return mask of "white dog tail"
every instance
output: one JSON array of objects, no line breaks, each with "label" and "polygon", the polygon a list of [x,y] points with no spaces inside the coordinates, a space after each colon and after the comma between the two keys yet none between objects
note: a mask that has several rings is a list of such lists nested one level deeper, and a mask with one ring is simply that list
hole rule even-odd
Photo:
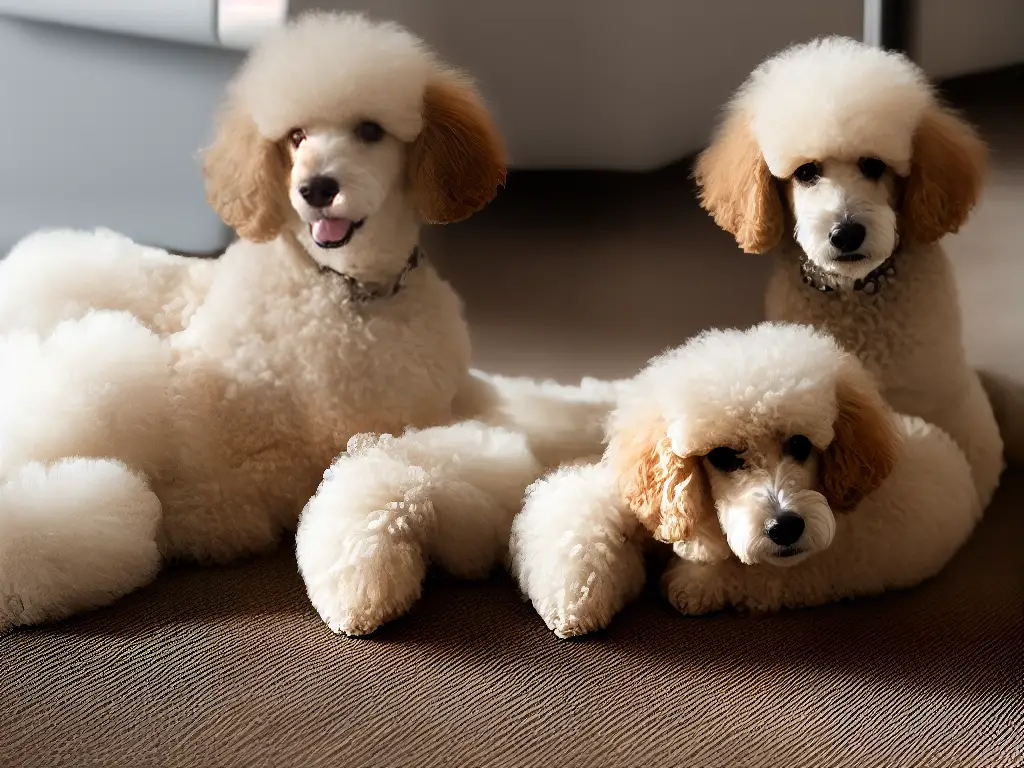
[{"label": "white dog tail", "polygon": [[38,624],[107,604],[151,581],[160,568],[161,559],[156,540],[162,506],[143,477],[119,462],[106,459],[69,458],[51,465],[32,463],[14,469],[0,485],[0,634],[12,626]]},{"label": "white dog tail", "polygon": [[536,380],[523,377],[504,377],[473,370],[455,405],[457,417],[477,419],[489,425],[502,427],[525,435],[533,453],[544,466],[553,467],[565,462],[602,454],[606,419],[614,405],[622,382],[584,378],[579,385],[564,385],[553,381]]},{"label": "white dog tail", "polygon": [[1005,461],[1012,466],[1024,466],[1024,383],[1017,382],[1005,375],[979,369],[979,375],[994,412],[1004,444]]}]

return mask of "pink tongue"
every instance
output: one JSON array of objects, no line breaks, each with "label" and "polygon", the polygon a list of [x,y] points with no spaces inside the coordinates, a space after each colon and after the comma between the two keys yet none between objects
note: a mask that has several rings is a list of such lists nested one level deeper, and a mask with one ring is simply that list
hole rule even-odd
[{"label": "pink tongue", "polygon": [[320,219],[313,223],[312,228],[312,234],[314,239],[319,243],[331,243],[343,240],[347,234],[352,224],[351,220],[343,219]]}]

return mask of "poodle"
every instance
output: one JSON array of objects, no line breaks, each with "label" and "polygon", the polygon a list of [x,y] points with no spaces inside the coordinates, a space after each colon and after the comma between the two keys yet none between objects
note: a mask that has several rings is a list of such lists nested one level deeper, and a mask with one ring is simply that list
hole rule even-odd
[{"label": "poodle", "polygon": [[694,169],[703,206],[747,253],[777,252],[778,260],[766,294],[767,319],[811,324],[831,332],[845,348],[857,354],[882,385],[885,397],[896,411],[918,416],[950,433],[968,456],[982,506],[990,501],[1003,468],[1003,449],[997,422],[978,375],[969,367],[961,339],[961,320],[953,271],[939,240],[962,227],[981,192],[987,149],[971,127],[940,101],[921,70],[904,56],[835,36],[791,47],[760,65],[737,92],[710,147],[700,155]]},{"label": "poodle", "polygon": [[710,331],[655,359],[620,391],[616,407],[608,421],[607,450],[597,461],[562,467],[533,486],[512,528],[511,571],[550,629],[563,638],[603,628],[644,586],[646,553],[671,556],[662,579],[663,594],[682,613],[699,614],[732,606],[759,612],[814,604],[913,585],[937,572],[968,537],[981,513],[967,458],[948,434],[920,418],[893,414],[862,364],[827,334],[806,325],[765,323],[747,331]]},{"label": "poodle", "polygon": [[297,519],[328,465],[355,433],[392,432],[450,422],[458,400],[484,384],[469,373],[470,345],[460,299],[425,258],[418,244],[422,223],[454,223],[490,202],[506,178],[503,143],[471,80],[437,59],[418,38],[397,26],[354,15],[313,14],[303,17],[255,49],[230,85],[215,141],[203,157],[209,203],[240,237],[219,259],[190,259],[143,247],[112,233],[51,232],[28,237],[0,266],[0,541],[0,628],[51,620],[110,602],[151,580],[166,559],[221,563],[272,548]]}]

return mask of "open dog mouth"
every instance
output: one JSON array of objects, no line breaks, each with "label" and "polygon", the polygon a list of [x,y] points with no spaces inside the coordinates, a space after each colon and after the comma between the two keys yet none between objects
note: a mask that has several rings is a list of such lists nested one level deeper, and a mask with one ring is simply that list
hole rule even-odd
[{"label": "open dog mouth", "polygon": [[845,254],[840,254],[834,257],[835,261],[843,263],[855,263],[864,260],[866,256],[860,253],[843,253]]},{"label": "open dog mouth", "polygon": [[782,549],[776,553],[776,556],[782,558],[787,558],[795,556],[803,553],[802,549],[795,547],[788,547]]},{"label": "open dog mouth", "polygon": [[320,218],[309,225],[311,237],[317,246],[326,249],[334,249],[346,246],[357,230],[362,227],[365,222],[365,218],[357,221],[341,218]]}]

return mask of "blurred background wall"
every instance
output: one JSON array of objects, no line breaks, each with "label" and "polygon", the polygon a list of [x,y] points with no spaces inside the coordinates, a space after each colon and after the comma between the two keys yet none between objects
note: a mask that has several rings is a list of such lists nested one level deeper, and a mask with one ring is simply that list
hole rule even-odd
[{"label": "blurred background wall", "polygon": [[[683,159],[703,147],[722,102],[760,60],[791,43],[827,33],[863,37],[863,0],[719,0],[710,3],[659,0],[352,0],[0,0],[0,184],[0,255],[27,232],[43,226],[111,227],[142,241],[186,252],[203,253],[221,250],[232,238],[204,203],[198,152],[210,137],[214,112],[223,88],[247,46],[288,17],[313,7],[356,10],[401,22],[426,39],[446,59],[474,73],[504,128],[515,169],[579,169],[646,171]],[[909,51],[933,77],[946,78],[1024,61],[1024,4],[1018,0],[929,0],[911,4]]]}]

